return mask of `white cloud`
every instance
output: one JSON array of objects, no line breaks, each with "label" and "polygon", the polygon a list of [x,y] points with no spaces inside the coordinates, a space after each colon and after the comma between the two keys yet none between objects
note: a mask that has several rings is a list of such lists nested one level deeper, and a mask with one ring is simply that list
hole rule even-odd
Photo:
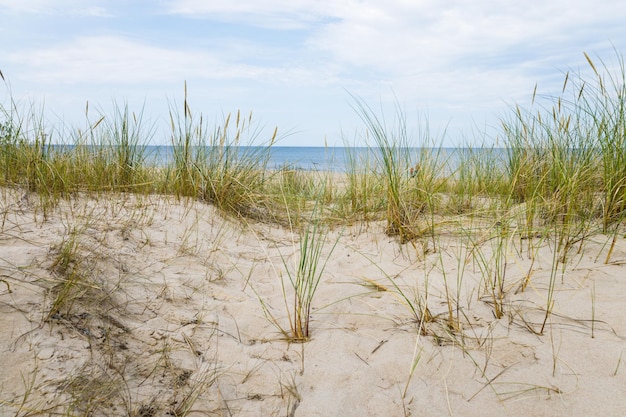
[{"label": "white cloud", "polygon": [[386,84],[402,98],[452,110],[502,109],[505,102],[527,99],[536,82],[542,87],[559,77],[559,72],[584,61],[582,52],[590,47],[610,48],[610,41],[623,39],[621,16],[626,15],[626,2],[608,1],[600,4],[583,1],[563,1],[498,2],[494,0],[456,1],[449,2],[429,1],[414,2],[398,0],[372,1],[364,2],[313,33],[308,42],[310,48],[325,54],[337,65],[342,65],[350,75],[368,72],[375,74],[379,92]]},{"label": "white cloud", "polygon": [[177,50],[154,46],[115,36],[82,37],[65,45],[58,45],[43,49],[13,53],[9,55],[9,60],[25,69],[19,77],[42,83],[91,83],[102,84],[111,83],[130,84],[169,81],[179,81],[190,78],[207,79],[284,79],[289,76],[302,77],[296,68],[289,74],[283,69],[225,62],[216,54],[200,50]]},{"label": "white cloud", "polygon": [[582,57],[583,48],[593,45],[606,48],[615,37],[622,37],[620,16],[626,15],[626,3],[616,0],[594,3],[583,0],[532,0],[525,2],[504,2],[493,0],[455,0],[443,2],[434,0],[242,0],[236,1],[173,0],[168,3],[170,12],[214,20],[223,20],[279,29],[292,28],[307,28],[308,34],[302,54],[312,58],[318,68],[330,68],[337,77],[344,76],[344,84],[359,80],[382,87],[391,86],[402,93],[415,95],[427,100],[479,100],[482,95],[485,101],[493,103],[506,97],[516,96],[541,81],[542,72],[564,70]]},{"label": "white cloud", "polygon": [[[210,92],[215,102],[231,99],[248,100],[262,112],[261,105],[294,117],[297,108],[309,114],[348,107],[344,88],[374,103],[397,98],[400,102],[438,112],[443,120],[464,118],[471,113],[479,119],[504,111],[506,103],[528,100],[535,84],[557,92],[562,81],[559,71],[586,64],[581,52],[607,54],[615,42],[618,49],[626,47],[622,19],[626,14],[626,2],[615,0],[592,2],[585,0],[529,0],[525,2],[505,2],[494,0],[175,0],[125,2],[108,0],[0,0],[0,12],[49,14],[52,22],[68,12],[99,16],[124,16],[124,24],[136,18],[136,25],[118,27],[121,20],[105,19],[76,33],[55,33],[55,39],[66,39],[50,46],[43,34],[37,50],[18,45],[4,45],[3,55],[11,66],[11,78],[19,77],[24,85],[46,86],[80,84],[76,90],[83,94],[92,88],[145,91],[146,87],[161,93],[169,81],[179,86],[183,79]],[[212,22],[220,22],[225,34],[212,29]],[[204,22],[186,19],[205,19],[207,30],[203,33]],[[312,124],[321,125],[325,121],[311,120]]]},{"label": "white cloud", "polygon": [[[311,40],[311,44],[332,54],[335,59],[355,65],[370,66],[396,74],[411,73],[417,68],[425,70],[449,69],[461,59],[478,65],[488,57],[506,54],[513,48],[525,47],[540,55],[543,47],[572,41],[577,29],[583,26],[589,29],[589,25],[596,22],[599,36],[603,29],[603,21],[613,21],[614,25],[621,24],[616,16],[622,16],[626,11],[626,5],[621,2],[604,2],[600,7],[585,1],[516,2],[506,3],[491,1],[421,2],[391,1],[367,1],[368,7],[359,7],[344,15],[337,21],[324,26]],[[514,54],[517,60],[523,61],[525,57]]]}]

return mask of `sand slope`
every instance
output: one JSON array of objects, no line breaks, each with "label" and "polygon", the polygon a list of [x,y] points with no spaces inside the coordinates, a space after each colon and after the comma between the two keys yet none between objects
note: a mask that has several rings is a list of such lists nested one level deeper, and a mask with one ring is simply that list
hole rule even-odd
[{"label": "sand slope", "polygon": [[[564,271],[551,272],[554,258],[549,240],[538,238],[529,254],[527,240],[512,239],[505,248],[504,317],[496,319],[480,259],[494,259],[493,240],[477,238],[474,252],[455,233],[443,233],[432,243],[400,244],[384,234],[383,224],[356,225],[332,231],[323,258],[337,239],[313,303],[311,340],[303,343],[289,343],[263,311],[263,304],[282,328],[289,329],[286,308],[292,299],[283,260],[289,265],[297,255],[297,236],[277,226],[245,223],[225,218],[209,205],[170,198],[108,195],[97,198],[78,197],[43,215],[34,195],[3,189],[0,243],[0,416],[44,414],[157,416],[178,415],[271,416],[553,416],[626,415],[626,241],[620,235],[609,264],[605,264],[607,236],[589,236],[581,253],[572,253]],[[554,305],[542,335],[550,278],[554,279]],[[447,299],[459,300],[453,310],[458,322],[449,327]],[[427,306],[434,320],[417,322],[421,306]],[[519,289],[531,270],[524,292]]]}]

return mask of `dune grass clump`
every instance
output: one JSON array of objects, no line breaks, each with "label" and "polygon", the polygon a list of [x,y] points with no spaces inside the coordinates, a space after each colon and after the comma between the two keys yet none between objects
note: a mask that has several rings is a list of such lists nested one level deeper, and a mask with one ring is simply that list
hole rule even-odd
[{"label": "dune grass clump", "polygon": [[266,318],[274,325],[285,339],[292,342],[305,342],[309,340],[311,335],[310,321],[313,302],[326,267],[338,243],[339,237],[332,242],[332,246],[328,249],[330,229],[323,216],[323,208],[320,203],[323,192],[317,197],[307,219],[303,220],[298,218],[292,221],[292,216],[287,206],[288,219],[290,230],[294,236],[292,243],[293,252],[289,257],[279,250],[282,266],[280,267],[271,261],[267,252],[266,254],[280,282],[289,328],[282,324],[259,293],[252,286],[258,298]]},{"label": "dune grass clump", "polygon": [[502,150],[491,145],[478,146],[468,145],[464,148],[454,150],[448,158],[448,166],[456,166],[445,185],[445,193],[449,195],[449,199],[446,204],[446,212],[451,215],[490,216],[501,207],[498,196],[506,194],[505,185],[503,180],[505,172]]},{"label": "dune grass clump", "polygon": [[580,95],[583,111],[591,118],[598,141],[597,147],[601,154],[601,169],[602,211],[602,224],[603,232],[612,235],[612,242],[607,254],[605,262],[609,262],[619,231],[626,217],[626,66],[622,55],[616,54],[617,60],[615,64],[616,70],[612,70],[608,63],[600,60],[600,71],[589,56],[584,54],[596,77],[592,83],[579,79],[576,85],[584,94]]},{"label": "dune grass clump", "polygon": [[[216,131],[209,146],[209,153],[205,166],[201,167],[203,181],[201,198],[228,212],[231,212],[243,217],[262,217],[265,208],[266,198],[263,192],[266,188],[267,175],[267,164],[271,147],[276,138],[276,129],[267,146],[252,147],[242,145],[243,136],[251,130],[252,114],[244,119],[238,111],[235,121],[234,132],[234,137],[229,137],[229,131],[230,115],[228,115],[222,129]],[[252,132],[253,137],[257,133]]]},{"label": "dune grass clump", "polygon": [[77,192],[103,192],[118,191],[145,192],[151,189],[152,179],[145,163],[144,146],[151,139],[152,131],[144,127],[142,113],[131,112],[128,107],[115,106],[114,115],[111,119],[99,114],[96,121],[91,124],[88,104],[85,113],[88,126],[84,129],[71,129],[59,130],[44,123],[42,112],[31,109],[26,118],[22,118],[16,103],[11,102],[9,109],[2,107],[0,112],[4,118],[0,132],[0,163],[3,173],[2,184],[6,186],[21,187],[38,194],[43,202],[55,203]]},{"label": "dune grass clump", "polygon": [[289,323],[291,331],[290,338],[297,341],[307,341],[310,336],[310,321],[312,304],[327,263],[337,243],[337,239],[327,254],[323,252],[328,239],[328,229],[317,219],[313,219],[310,223],[299,235],[298,251],[292,268],[284,257],[282,258],[285,272],[288,276],[289,283],[293,292],[293,302],[290,307]]},{"label": "dune grass clump", "polygon": [[347,219],[353,218],[359,221],[368,222],[376,220],[380,217],[380,213],[384,212],[386,204],[386,200],[381,190],[383,184],[378,177],[370,174],[376,171],[377,163],[373,155],[369,150],[363,151],[363,148],[358,148],[348,145],[346,147],[347,164],[345,173],[346,179],[346,184],[343,191],[339,196],[337,209],[340,215]]},{"label": "dune grass clump", "polygon": [[63,165],[56,162],[60,159],[51,151],[51,136],[46,130],[42,118],[34,109],[30,110],[27,117],[23,118],[18,111],[17,104],[11,101],[9,108],[0,107],[0,114],[4,120],[0,121],[0,171],[2,172],[1,185],[7,187],[21,188],[30,193],[36,193],[39,199],[39,207],[45,218],[50,210],[62,196],[68,196],[69,190],[66,179],[59,174],[58,165]]},{"label": "dune grass clump", "polygon": [[50,268],[59,278],[59,283],[54,290],[55,296],[46,318],[45,321],[59,315],[60,312],[66,313],[70,312],[74,303],[87,288],[89,284],[86,279],[85,274],[86,266],[81,264],[85,261],[80,254],[80,237],[81,231],[77,229],[73,229],[63,240],[55,250],[56,254]]},{"label": "dune grass clump", "polygon": [[86,127],[59,130],[44,124],[43,112],[31,109],[26,118],[22,117],[18,104],[12,101],[8,107],[0,106],[0,185],[21,188],[38,195],[45,214],[61,200],[80,192],[97,193],[108,192],[159,193],[200,199],[215,205],[224,211],[235,215],[271,220],[265,184],[270,177],[267,166],[272,146],[277,139],[277,129],[266,143],[254,146],[261,132],[253,122],[251,112],[246,118],[239,112],[232,116],[228,114],[222,123],[212,129],[202,115],[195,117],[190,109],[185,85],[185,97],[182,116],[173,109],[170,113],[172,158],[163,164],[155,165],[146,152],[154,133],[154,125],[146,124],[142,111],[132,112],[127,105],[121,106],[115,104],[112,117],[98,113],[94,119],[87,104],[85,111]]},{"label": "dune grass clump", "polygon": [[165,169],[165,177],[162,186],[163,191],[180,196],[199,198],[215,205],[226,212],[243,217],[261,217],[265,211],[263,206],[266,199],[263,192],[267,178],[267,164],[272,146],[277,138],[277,128],[267,144],[260,146],[251,146],[259,135],[252,121],[252,112],[245,118],[239,111],[232,121],[231,114],[226,115],[223,123],[211,131],[202,114],[196,118],[189,108],[186,85],[182,119],[173,109],[170,114],[173,160],[172,164]]},{"label": "dune grass clump", "polygon": [[[386,233],[391,236],[398,236],[402,244],[417,237],[433,235],[435,223],[433,215],[438,208],[437,194],[444,189],[447,178],[443,160],[441,146],[433,146],[427,123],[422,128],[418,143],[409,133],[407,129],[406,117],[401,110],[397,108],[394,126],[390,128],[382,117],[377,116],[371,108],[360,99],[353,97],[355,101],[355,110],[364,122],[369,138],[373,139],[375,145],[370,149],[376,162],[374,176],[380,176],[386,211]],[[351,169],[351,186],[354,191],[358,181],[357,171]],[[353,192],[352,200],[355,207],[359,193]],[[368,184],[363,182],[361,177],[360,184]]]},{"label": "dune grass clump", "polygon": [[[123,106],[115,105],[113,118],[101,117],[103,131],[95,133],[100,139],[96,144],[99,149],[108,150],[110,154],[101,155],[105,158],[101,163],[106,169],[113,170],[108,176],[114,180],[107,185],[110,189],[122,192],[149,192],[152,187],[153,180],[150,176],[146,161],[146,146],[151,140],[154,134],[153,126],[146,126],[144,121],[143,108],[138,112],[131,112],[127,104]],[[95,173],[91,172],[84,178],[88,178]],[[88,146],[94,146],[93,140]]]},{"label": "dune grass clump", "polygon": [[524,223],[525,233],[530,236],[541,233],[541,229],[550,228],[558,241],[559,260],[563,261],[574,245],[580,245],[600,222],[602,232],[615,234],[622,224],[626,213],[626,142],[624,130],[626,123],[626,92],[625,88],[626,74],[622,57],[618,57],[617,72],[603,62],[600,72],[591,57],[584,54],[595,78],[584,77],[578,74],[566,73],[561,96],[552,99],[552,104],[535,112],[516,107],[513,120],[504,122],[503,127],[508,153],[506,164],[510,191],[506,204],[523,203],[525,216]]},{"label": "dune grass clump", "polygon": [[[407,151],[410,147],[406,130],[404,119],[398,120],[397,132],[390,132],[383,121],[361,100],[356,99],[355,109],[364,122],[368,131],[375,143],[376,149],[375,157],[378,159],[384,181],[387,208],[386,213],[387,226],[386,231],[387,235],[399,236],[401,241],[405,241],[411,238],[411,223],[409,210],[402,198],[403,184],[406,179],[406,173],[409,167]],[[399,116],[403,115],[399,112]]]}]

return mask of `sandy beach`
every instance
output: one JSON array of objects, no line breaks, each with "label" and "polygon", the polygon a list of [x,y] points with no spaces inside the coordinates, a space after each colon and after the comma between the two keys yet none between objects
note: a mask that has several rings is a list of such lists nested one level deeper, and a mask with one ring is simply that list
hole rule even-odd
[{"label": "sandy beach", "polygon": [[320,258],[327,262],[312,302],[309,340],[288,340],[279,328],[288,329],[293,297],[287,270],[298,257],[298,235],[278,225],[235,219],[202,202],[159,196],[110,195],[72,198],[44,215],[29,192],[3,189],[0,246],[0,346],[2,361],[0,376],[0,416],[56,415],[197,416],[555,416],[626,415],[626,241],[619,235],[608,263],[604,262],[610,238],[604,235],[588,236],[581,251],[573,251],[565,265],[554,270],[551,240],[538,237],[511,239],[504,246],[502,317],[496,318],[483,267],[495,254],[489,219],[482,221],[471,246],[455,233],[442,231],[436,238],[403,243],[385,234],[383,222],[358,223],[331,229]]}]

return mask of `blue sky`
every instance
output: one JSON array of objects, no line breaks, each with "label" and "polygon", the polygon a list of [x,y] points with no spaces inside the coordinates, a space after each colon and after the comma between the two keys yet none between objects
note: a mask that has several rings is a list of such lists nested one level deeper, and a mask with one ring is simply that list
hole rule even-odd
[{"label": "blue sky", "polygon": [[0,68],[8,83],[0,88],[0,101],[6,106],[10,96],[24,106],[43,107],[49,126],[84,126],[85,103],[109,116],[114,100],[138,111],[144,106],[144,117],[156,125],[154,144],[167,144],[168,110],[183,101],[183,84],[187,82],[192,111],[219,122],[228,111],[251,112],[267,137],[276,125],[283,136],[279,144],[317,146],[359,143],[363,126],[352,107],[351,93],[392,118],[396,101],[403,108],[411,131],[427,120],[431,135],[437,138],[447,129],[443,144],[450,147],[494,138],[499,119],[507,115],[512,104],[528,105],[536,83],[540,94],[558,94],[565,70],[588,71],[583,53],[609,60],[626,51],[626,2],[619,0],[529,0],[522,2],[488,0],[230,0],[0,0]]}]

